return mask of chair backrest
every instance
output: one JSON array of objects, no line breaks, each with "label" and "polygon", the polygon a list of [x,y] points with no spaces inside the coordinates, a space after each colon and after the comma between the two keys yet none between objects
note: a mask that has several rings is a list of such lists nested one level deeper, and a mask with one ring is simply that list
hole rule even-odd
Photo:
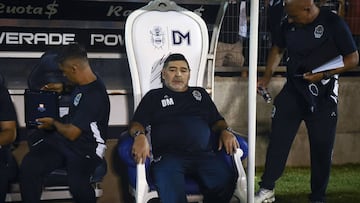
[{"label": "chair backrest", "polygon": [[66,80],[65,76],[62,73],[58,67],[58,65],[56,61],[56,58],[58,54],[58,50],[54,49],[53,50],[49,50],[44,53],[39,60],[39,61],[33,69],[28,77],[28,88],[31,89],[38,90],[42,87],[48,83],[53,82],[65,82]]},{"label": "chair backrest", "polygon": [[[69,81],[67,79],[59,68],[56,59],[59,53],[59,49],[50,49],[43,53],[38,62],[33,68],[27,79],[28,88],[32,90],[39,90],[45,85],[49,83],[61,83],[65,84]],[[59,98],[59,106],[66,108],[70,106],[71,100],[71,96],[64,94]],[[61,116],[67,114],[67,110],[60,110]]]},{"label": "chair backrest", "polygon": [[209,40],[208,31],[204,20],[193,12],[187,10],[168,0],[153,0],[146,6],[132,12],[127,18],[125,28],[125,40],[128,60],[131,74],[134,99],[134,110],[144,95],[151,89],[162,87],[161,78],[161,71],[164,61],[169,54],[174,53],[181,53],[188,59],[191,73],[189,85],[194,86],[203,86],[204,77],[209,47]]}]

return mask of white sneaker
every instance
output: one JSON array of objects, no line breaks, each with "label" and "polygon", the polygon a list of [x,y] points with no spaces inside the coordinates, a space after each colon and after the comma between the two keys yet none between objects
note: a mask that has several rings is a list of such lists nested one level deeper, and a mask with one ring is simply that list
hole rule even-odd
[{"label": "white sneaker", "polygon": [[275,194],[274,190],[270,190],[262,188],[260,188],[258,192],[256,192],[254,200],[254,203],[271,203],[275,201]]}]

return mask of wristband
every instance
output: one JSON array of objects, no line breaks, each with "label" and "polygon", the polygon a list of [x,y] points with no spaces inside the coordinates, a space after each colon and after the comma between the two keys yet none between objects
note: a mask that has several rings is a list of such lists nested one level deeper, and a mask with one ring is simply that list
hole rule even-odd
[{"label": "wristband", "polygon": [[144,133],[146,132],[138,130],[136,131],[135,132],[132,137],[134,138],[142,134],[146,134]]},{"label": "wristband", "polygon": [[235,134],[235,132],[232,128],[228,127],[225,129],[225,130],[233,134]]}]

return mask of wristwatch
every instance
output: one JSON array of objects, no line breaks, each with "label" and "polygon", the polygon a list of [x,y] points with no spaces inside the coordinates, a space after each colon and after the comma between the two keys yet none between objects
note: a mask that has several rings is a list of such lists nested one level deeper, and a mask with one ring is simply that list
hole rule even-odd
[{"label": "wristwatch", "polygon": [[225,129],[225,130],[232,133],[233,134],[235,134],[235,132],[232,128],[228,127]]},{"label": "wristwatch", "polygon": [[326,79],[330,79],[332,77],[332,73],[331,75],[330,71],[327,71],[323,72],[323,79],[328,80]]},{"label": "wristwatch", "polygon": [[145,134],[145,132],[140,130],[139,130],[135,131],[135,132],[132,137],[134,138],[142,134]]}]

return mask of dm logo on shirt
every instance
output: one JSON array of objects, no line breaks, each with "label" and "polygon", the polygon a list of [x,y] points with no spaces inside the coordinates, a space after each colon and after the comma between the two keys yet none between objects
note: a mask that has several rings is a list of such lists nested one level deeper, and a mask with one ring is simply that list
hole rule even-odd
[{"label": "dm logo on shirt", "polygon": [[82,96],[82,93],[78,93],[75,97],[73,102],[74,106],[77,106],[79,103]]},{"label": "dm logo on shirt", "polygon": [[318,39],[321,38],[324,32],[324,28],[323,25],[319,25],[315,27],[314,33],[314,37]]},{"label": "dm logo on shirt", "polygon": [[194,90],[192,93],[194,98],[199,101],[203,100],[202,99],[202,96],[200,92],[198,90]]},{"label": "dm logo on shirt", "polygon": [[165,107],[170,106],[175,104],[173,98],[169,98],[166,94],[164,97],[165,98],[161,100],[162,107]]}]

